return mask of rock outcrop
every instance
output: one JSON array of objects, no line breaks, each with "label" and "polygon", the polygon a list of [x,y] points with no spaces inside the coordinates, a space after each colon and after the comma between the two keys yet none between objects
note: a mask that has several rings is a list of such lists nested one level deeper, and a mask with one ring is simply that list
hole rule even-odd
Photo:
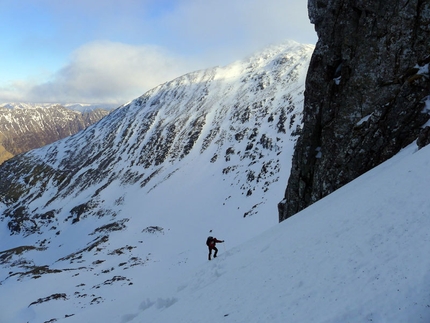
[{"label": "rock outcrop", "polygon": [[430,88],[429,73],[430,51],[430,2],[419,0],[370,1],[362,0],[308,0],[309,16],[319,37],[309,68],[306,83],[303,132],[296,145],[291,172],[284,198],[278,205],[280,222],[289,217],[393,156],[404,147],[416,140],[419,147],[429,143],[429,102]]}]

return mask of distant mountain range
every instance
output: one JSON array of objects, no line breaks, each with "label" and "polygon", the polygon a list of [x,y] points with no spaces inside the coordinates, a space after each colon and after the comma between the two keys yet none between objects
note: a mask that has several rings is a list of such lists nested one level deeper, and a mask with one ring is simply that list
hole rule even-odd
[{"label": "distant mountain range", "polygon": [[102,104],[80,103],[39,103],[17,102],[9,102],[7,103],[0,103],[0,107],[3,108],[16,109],[14,108],[29,109],[34,109],[38,108],[45,107],[61,106],[71,110],[82,112],[87,112],[99,109],[111,111],[119,106],[116,104],[108,104],[110,103]]},{"label": "distant mountain range", "polygon": [[56,104],[6,103],[0,105],[0,164],[6,160],[16,155],[48,144],[76,133],[94,123],[98,121],[109,113],[112,107],[107,104],[105,108],[101,105],[68,104],[64,105]]}]

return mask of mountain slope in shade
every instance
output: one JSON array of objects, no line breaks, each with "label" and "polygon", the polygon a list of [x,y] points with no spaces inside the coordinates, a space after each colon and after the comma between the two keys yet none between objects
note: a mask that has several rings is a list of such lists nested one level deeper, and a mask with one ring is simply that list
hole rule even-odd
[{"label": "mountain slope in shade", "polygon": [[282,195],[289,172],[294,142],[300,130],[305,75],[313,47],[290,42],[268,49],[248,59],[223,67],[194,72],[161,85],[111,113],[96,124],[68,138],[9,160],[0,167],[1,235],[7,237],[1,242],[0,295],[14,295],[16,301],[1,314],[8,322],[60,320],[113,301],[120,290],[126,294],[135,288],[144,289],[156,282],[172,279],[207,260],[206,237],[210,234],[226,239],[225,248],[232,248],[277,223],[277,202]]}]

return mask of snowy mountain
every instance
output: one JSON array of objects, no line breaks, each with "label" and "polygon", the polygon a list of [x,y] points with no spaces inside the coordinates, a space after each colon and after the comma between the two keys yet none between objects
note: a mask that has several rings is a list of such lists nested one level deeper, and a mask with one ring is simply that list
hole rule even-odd
[{"label": "snowy mountain", "polygon": [[108,114],[108,110],[98,109],[83,111],[72,110],[61,105],[43,104],[15,103],[9,103],[7,104],[0,104],[0,163],[16,155],[32,149],[41,147],[48,144],[76,133],[99,120]]},{"label": "snowy mountain", "polygon": [[[0,314],[0,322],[44,322],[77,318],[82,321],[96,321],[85,318],[86,313],[117,301],[117,295],[133,294],[135,290],[148,292],[163,281],[168,281],[207,261],[206,237],[210,234],[226,240],[226,250],[235,247],[278,223],[276,206],[282,195],[289,174],[294,143],[300,130],[305,76],[313,46],[289,42],[270,48],[252,57],[229,65],[191,73],[159,86],[114,111],[97,123],[70,137],[11,159],[0,167],[0,229],[2,237],[0,256],[0,296],[4,299],[8,294],[11,300]],[[172,303],[173,299],[161,299],[158,306],[165,307]],[[121,302],[131,302],[122,297]]]}]

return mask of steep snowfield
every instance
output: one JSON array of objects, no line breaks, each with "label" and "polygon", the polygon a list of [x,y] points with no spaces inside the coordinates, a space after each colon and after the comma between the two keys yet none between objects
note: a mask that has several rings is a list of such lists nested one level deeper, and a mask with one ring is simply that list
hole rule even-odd
[{"label": "steep snowfield", "polygon": [[[184,322],[245,322],[249,323],[272,322],[430,322],[430,228],[428,184],[430,180],[430,146],[419,151],[412,145],[392,159],[374,169],[291,218],[233,248],[227,248],[225,252],[220,244],[221,255],[213,261],[208,261],[172,278],[168,268],[150,284],[138,284],[128,293],[115,293],[114,299],[94,310],[90,309],[64,321],[71,322]],[[223,236],[228,247],[232,236]],[[205,250],[201,250],[195,257],[203,257]]]}]

